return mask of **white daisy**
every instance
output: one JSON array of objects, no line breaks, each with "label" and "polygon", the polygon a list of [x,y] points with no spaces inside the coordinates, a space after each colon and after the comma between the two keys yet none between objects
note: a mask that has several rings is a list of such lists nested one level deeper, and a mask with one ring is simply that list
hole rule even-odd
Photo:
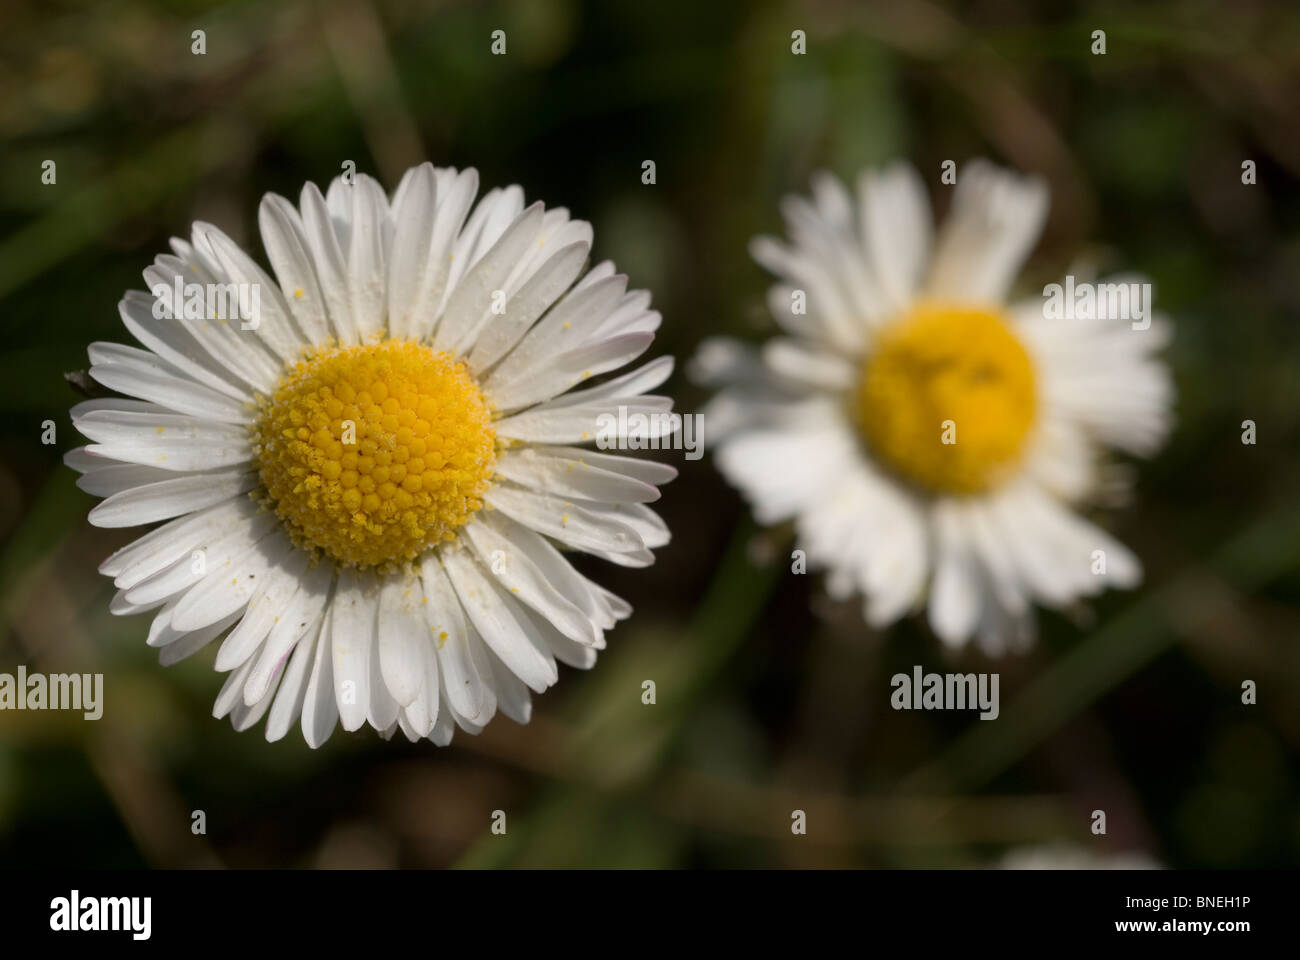
[{"label": "white daisy", "polygon": [[[623,366],[649,348],[661,316],[605,261],[581,277],[593,238],[590,224],[525,201],[519,186],[491,190],[474,206],[478,173],[423,165],[407,172],[390,201],[373,178],[335,179],[326,196],[308,182],[298,208],[274,194],[264,197],[258,218],[274,281],[220,229],[202,222],[143,273],[152,294],[129,292],[119,306],[123,322],[145,349],[101,342],[89,346],[92,378],[132,399],[95,399],[73,408],[73,422],[94,443],[68,453],[83,490],[106,499],[90,512],[91,523],[110,528],[169,521],[108,558],[99,568],[120,588],[110,607],[117,615],[157,610],[147,639],[167,666],[220,639],[215,668],[230,673],[213,710],[244,730],[267,714],[266,737],[278,740],[299,718],[307,744],[319,747],[337,724],[448,743],[456,726],[477,734],[499,710],[521,724],[530,720],[531,696],[557,681],[557,661],[587,669],[630,606],[576,570],[560,550],[579,550],[627,567],[648,566],[669,532],[647,505],[676,471],[667,465],[585,450],[604,411],[666,412],[669,398],[643,395],[667,379],[673,363],[664,357],[596,386],[570,391],[584,380]],[[260,291],[260,308],[190,320],[156,316],[155,296],[178,281],[247,285]]]},{"label": "white daisy", "polygon": [[1146,456],[1160,445],[1170,425],[1171,380],[1155,353],[1167,339],[1161,319],[1140,330],[1127,319],[1046,319],[1042,295],[1009,304],[1007,291],[1044,224],[1048,200],[1044,185],[974,160],[960,172],[947,221],[934,240],[924,185],[906,164],[861,174],[856,199],[831,175],[815,178],[812,201],[790,197],[781,206],[793,244],[762,236],[750,245],[754,258],[781,279],[769,292],[769,308],[785,332],[756,351],[722,339],[706,342],[694,364],[697,377],[726,387],[705,411],[722,473],[746,495],[761,523],[795,520],[797,543],[811,565],[828,569],[828,589],[836,598],[861,593],[867,622],[883,627],[927,600],[931,628],[950,646],[975,637],[991,654],[1030,642],[1033,602],[1057,608],[1111,585],[1129,587],[1140,581],[1140,564],[1128,549],[1071,510],[1117,478],[1101,458],[1106,447]]}]

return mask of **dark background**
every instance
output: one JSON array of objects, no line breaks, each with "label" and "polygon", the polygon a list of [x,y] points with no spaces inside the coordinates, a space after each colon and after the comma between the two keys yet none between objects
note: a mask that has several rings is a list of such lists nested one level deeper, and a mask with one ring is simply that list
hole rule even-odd
[{"label": "dark background", "polygon": [[[0,28],[0,670],[105,672],[105,716],[92,724],[71,713],[0,713],[0,864],[7,866],[983,866],[1045,848],[1063,862],[1133,853],[1172,867],[1293,866],[1300,862],[1300,376],[1300,20],[1293,3],[901,3],[544,2],[174,3],[9,2]],[[1173,324],[1178,427],[1161,456],[1139,467],[1136,497],[1103,520],[1145,560],[1143,588],[1040,620],[1041,643],[1028,655],[992,663],[972,653],[949,659],[919,620],[873,633],[853,605],[829,602],[818,577],[789,573],[790,530],[756,531],[709,461],[687,462],[659,504],[676,537],[649,571],[585,565],[638,608],[590,675],[567,670],[524,728],[504,718],[444,749],[340,732],[314,753],[295,730],[277,745],[209,717],[222,678],[210,670],[213,648],[164,672],[144,642],[149,617],[112,618],[98,561],[140,531],[96,531],[61,452],[80,443],[66,415],[77,398],[62,374],[85,367],[88,341],[129,341],[115,306],[171,235],[212,220],[262,258],[255,209],[266,190],[295,197],[304,179],[324,184],[350,159],[391,188],[410,164],[477,166],[484,188],[511,183],[596,225],[596,259],[612,257],[665,316],[656,351],[680,359],[670,389],[688,413],[706,399],[681,371],[698,341],[714,333],[766,336],[765,277],[745,254],[750,235],[781,230],[776,202],[823,167],[851,180],[861,166],[906,157],[921,169],[942,211],[941,162],[983,155],[1048,178],[1053,216],[1022,280],[1027,290],[1059,277],[1076,258],[1148,273]],[[1002,717],[890,711],[888,676],[913,666],[1001,672]],[[1091,810],[1108,812],[1108,836],[1089,834]],[[808,812],[809,835],[791,836],[791,810]],[[508,812],[506,837],[487,832],[494,809]],[[508,55],[489,54],[494,29],[507,31]],[[1258,705],[1239,702],[1244,679],[1258,682]],[[657,705],[640,704],[642,680],[657,681]],[[192,56],[190,32],[206,30],[207,55]],[[41,445],[42,421],[57,422],[58,444]],[[1258,445],[1240,443],[1245,418],[1258,424]],[[792,30],[807,32],[807,55],[791,54]],[[1094,29],[1107,31],[1107,55],[1091,55]],[[191,834],[192,810],[206,812],[208,834]],[[57,161],[57,184],[40,184],[45,159]],[[1245,159],[1256,161],[1258,184],[1240,183]],[[657,162],[657,184],[640,182],[645,159]]]}]

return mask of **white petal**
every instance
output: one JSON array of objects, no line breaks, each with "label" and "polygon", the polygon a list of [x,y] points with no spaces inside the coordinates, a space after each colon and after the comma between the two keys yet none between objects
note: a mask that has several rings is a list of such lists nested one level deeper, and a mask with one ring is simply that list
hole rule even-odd
[{"label": "white petal", "polygon": [[579,464],[610,473],[621,475],[652,486],[661,486],[674,480],[678,475],[677,469],[669,464],[647,459],[598,452],[578,447],[553,446],[544,445],[525,448],[535,452],[538,457]]},{"label": "white petal", "polygon": [[[169,597],[196,584],[214,570],[227,567],[234,561],[238,561],[264,539],[279,533],[275,517],[271,513],[254,511],[219,528],[204,524],[201,530],[201,539],[186,547],[177,559],[167,567],[145,578],[135,579],[137,571],[133,570],[128,595],[132,603],[146,603]],[[195,629],[192,625],[181,629]]]},{"label": "white petal", "polygon": [[370,669],[372,648],[375,643],[375,626],[378,591],[372,574],[361,575],[349,567],[340,571],[332,607],[331,628],[327,638],[332,649],[334,684],[340,719],[344,730],[355,731],[365,724],[373,687],[380,679],[371,675]]},{"label": "white petal", "polygon": [[857,379],[857,371],[849,360],[785,338],[777,338],[768,342],[763,349],[763,359],[772,372],[796,384],[829,391],[846,390],[852,389]]},{"label": "white petal", "polygon": [[968,546],[957,527],[951,504],[941,502],[935,505],[934,528],[936,539],[936,564],[929,605],[929,618],[936,635],[948,645],[961,645],[975,629],[981,612],[982,604],[978,573]]},{"label": "white petal", "polygon": [[496,687],[499,707],[502,713],[517,723],[526,724],[530,722],[532,705],[528,687],[490,648],[487,652],[490,660],[492,673]]},{"label": "white petal", "polygon": [[661,495],[655,486],[623,474],[603,469],[596,462],[581,458],[566,458],[548,455],[533,447],[523,447],[499,456],[493,467],[496,475],[537,491],[565,497],[615,503],[639,503],[657,501]]},{"label": "white petal", "polygon": [[426,162],[407,172],[393,198],[394,235],[392,256],[388,263],[388,296],[387,305],[390,337],[417,337],[422,333],[421,320],[413,315],[429,263],[438,204],[436,180],[432,164]]},{"label": "white petal", "polygon": [[539,646],[524,628],[512,609],[513,602],[490,583],[467,552],[455,549],[444,549],[441,553],[442,563],[466,613],[488,646],[508,667],[512,673],[534,690],[542,692],[559,678],[553,656]]},{"label": "white petal", "polygon": [[333,660],[331,652],[332,617],[333,609],[331,605],[327,610],[315,647],[312,667],[303,701],[301,715],[301,728],[306,742],[313,750],[328,740],[339,718],[333,678]]},{"label": "white petal", "polygon": [[613,595],[592,586],[549,541],[532,530],[501,514],[484,511],[479,522],[493,528],[512,543],[515,549],[526,557],[545,579],[549,585],[580,610],[595,624],[603,629],[612,628],[616,620],[605,597]]},{"label": "white petal", "polygon": [[447,170],[437,177],[437,212],[433,225],[427,263],[421,273],[422,281],[418,295],[411,307],[409,315],[415,324],[412,334],[422,339],[429,337],[434,330],[450,279],[454,248],[478,188],[478,176],[476,170],[468,169],[459,173]]},{"label": "white petal", "polygon": [[98,571],[104,575],[114,577],[116,586],[127,588],[164,569],[209,537],[216,535],[229,524],[251,519],[258,511],[252,502],[242,498],[201,511],[190,517],[181,518],[163,525],[115,552],[99,565]]},{"label": "white petal", "polygon": [[307,635],[315,636],[328,602],[335,574],[331,563],[319,562],[304,575],[297,591],[271,628],[262,650],[262,655],[249,676],[245,692],[246,702],[261,699],[274,671],[286,655]]},{"label": "white petal", "polygon": [[332,330],[342,344],[354,344],[359,341],[356,323],[354,322],[344,257],[324,198],[314,183],[307,183],[303,188],[300,199],[303,224]]},{"label": "white petal", "polygon": [[426,599],[424,610],[430,637],[435,646],[449,706],[459,714],[471,720],[477,719],[495,709],[495,697],[478,670],[471,652],[471,642],[482,643],[476,638],[471,639],[471,630],[467,625],[462,607],[436,553],[430,552],[424,556],[421,566],[421,577]]},{"label": "white petal", "polygon": [[484,386],[499,410],[508,411],[544,401],[567,391],[591,377],[622,367],[645,351],[654,339],[653,334],[643,332],[617,336],[598,343],[585,345],[551,357],[543,368],[531,370],[514,381],[503,381],[493,378]]},{"label": "white petal", "polygon": [[[76,482],[79,489],[96,497],[107,497],[145,484],[176,478],[176,473],[157,468],[133,464],[127,464],[90,454],[84,455],[94,463]],[[69,453],[81,453],[84,448]]]},{"label": "white petal", "polygon": [[151,352],[117,344],[97,342],[90,345],[88,352],[92,366],[89,374],[97,381],[112,390],[159,404],[177,412],[220,422],[247,424],[252,422],[254,415],[247,405],[190,378],[178,368]]},{"label": "white petal", "polygon": [[[286,613],[299,588],[301,577],[305,573],[309,557],[304,551],[294,549],[288,552],[279,563],[268,568],[262,576],[253,577],[257,581],[240,622],[226,638],[218,652],[213,668],[220,672],[229,671],[244,663],[263,644],[271,630]],[[259,696],[250,699],[252,703],[261,700]]]},{"label": "white petal", "polygon": [[905,310],[919,287],[930,252],[933,231],[927,194],[920,176],[911,165],[899,162],[882,171],[868,170],[861,175],[858,186],[863,245],[870,258],[873,271],[891,307],[896,311]]},{"label": "white petal", "polygon": [[520,601],[538,612],[562,634],[577,643],[593,647],[600,639],[600,633],[589,617],[555,590],[523,551],[517,548],[496,529],[481,523],[471,522],[462,529],[481,563],[504,589]]},{"label": "white petal", "polygon": [[74,411],[74,425],[83,435],[98,442],[88,450],[119,460],[178,471],[190,471],[232,466],[250,461],[253,456],[246,429],[235,425],[218,423],[175,414],[159,414],[110,410],[94,410],[78,415]]},{"label": "white petal", "polygon": [[[209,224],[196,225],[196,233],[202,233],[211,254],[230,281],[250,290],[256,290],[258,299],[255,312],[250,304],[241,303],[237,317],[240,322],[233,328],[241,335],[258,337],[281,361],[290,362],[296,360],[306,344],[289,313],[289,308],[278,287],[254,260],[218,228]],[[231,323],[235,323],[236,317],[230,317]]]},{"label": "white petal", "polygon": [[543,205],[539,202],[533,204],[514,221],[485,255],[475,264],[458,284],[448,300],[440,322],[434,334],[433,345],[436,350],[447,350],[458,356],[470,349],[485,320],[490,319],[494,292],[503,291],[508,275],[523,254],[536,240],[543,218]]},{"label": "white petal", "polygon": [[[612,406],[608,399],[595,399],[585,404],[559,402],[568,398],[559,398],[496,422],[497,436],[531,443],[560,444],[591,442],[607,434],[604,425],[616,419],[618,408],[622,407],[626,415],[624,422],[633,423],[635,418],[644,417],[650,428],[643,436],[648,440],[670,435],[676,429],[669,416],[673,402],[669,398],[640,396]],[[623,439],[625,432],[606,439]],[[584,394],[594,391],[579,391]]]},{"label": "white petal", "polygon": [[235,613],[199,630],[177,634],[159,650],[159,663],[165,667],[172,666],[197,653],[228,629],[237,621],[239,614]]},{"label": "white petal", "polygon": [[380,332],[386,318],[386,300],[387,270],[384,263],[385,231],[393,229],[387,211],[387,199],[382,189],[374,179],[364,174],[358,174],[351,189],[352,209],[347,257],[349,289],[354,323],[363,342],[372,338]]},{"label": "white petal", "polygon": [[191,513],[233,498],[253,488],[257,482],[257,474],[241,469],[185,476],[141,485],[112,495],[90,511],[88,518],[93,525],[101,527],[123,527],[143,524]]},{"label": "white petal", "polygon": [[1024,177],[999,169],[983,160],[968,161],[959,171],[951,209],[940,232],[926,290],[933,297],[979,302],[1002,303],[1023,263],[1034,246],[1046,220],[1049,200],[1045,183],[1037,177]]},{"label": "white petal", "polygon": [[237,705],[242,703],[242,692],[247,673],[251,670],[252,663],[251,659],[228,676],[215,701],[212,713],[213,717],[219,719],[224,717],[234,709]]},{"label": "white petal", "polygon": [[419,578],[401,573],[382,576],[378,612],[378,626],[379,660],[383,681],[396,701],[404,708],[410,705],[423,693],[423,685],[427,678],[425,648],[432,652],[432,642],[423,612],[424,594]]},{"label": "white petal", "polygon": [[476,372],[487,370],[509,352],[533,325],[541,314],[554,303],[574,281],[586,260],[590,249],[589,242],[577,242],[564,247],[547,260],[532,276],[524,286],[506,302],[506,313],[490,322],[479,337],[468,357],[469,366]]},{"label": "white petal", "polygon": [[282,294],[309,343],[318,344],[326,342],[330,335],[328,313],[304,224],[298,212],[286,198],[273,194],[266,194],[259,208],[259,226],[264,246],[279,283]]},{"label": "white petal", "polygon": [[310,670],[314,660],[320,626],[318,622],[294,647],[291,658],[285,668],[267,720],[265,735],[268,742],[275,742],[283,738],[291,726],[301,715],[307,692]]},{"label": "white petal", "polygon": [[198,629],[245,607],[257,586],[257,579],[263,576],[293,548],[287,537],[280,534],[265,538],[244,554],[217,566],[209,566],[209,574],[180,599],[173,616],[173,622],[177,629],[186,630]]},{"label": "white petal", "polygon": [[596,516],[591,510],[564,499],[498,484],[489,490],[485,497],[487,503],[524,525],[578,549],[632,553],[645,549],[640,536],[623,521]]},{"label": "white petal", "polygon": [[511,386],[545,369],[553,357],[582,345],[595,326],[616,306],[626,287],[627,277],[619,274],[590,284],[576,286],[546,314],[545,318],[534,326],[485,381],[484,386],[492,395],[509,390]]},{"label": "white petal", "polygon": [[646,392],[660,385],[670,377],[674,367],[673,357],[659,357],[627,373],[611,379],[597,386],[571,392],[547,403],[545,408],[558,408],[564,406],[590,405],[599,402],[610,401],[610,406],[625,401],[630,402],[639,397],[649,404],[653,399],[656,410],[662,398],[640,397]]},{"label": "white petal", "polygon": [[242,403],[252,402],[252,392],[250,386],[239,374],[213,358],[200,345],[186,325],[165,317],[154,317],[154,297],[139,291],[129,291],[119,303],[119,314],[128,331],[143,345],[199,382]]}]

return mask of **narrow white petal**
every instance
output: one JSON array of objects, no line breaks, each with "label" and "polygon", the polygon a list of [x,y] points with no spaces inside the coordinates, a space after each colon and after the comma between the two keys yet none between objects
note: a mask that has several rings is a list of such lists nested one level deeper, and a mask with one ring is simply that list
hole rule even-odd
[{"label": "narrow white petal", "polygon": [[378,610],[378,628],[379,658],[382,678],[392,696],[403,708],[411,705],[423,692],[422,685],[426,678],[424,653],[433,647],[424,613],[424,593],[418,578],[400,572],[382,577]]},{"label": "narrow white petal", "polygon": [[488,703],[496,704],[491,689],[485,685],[470,650],[471,634],[461,605],[436,553],[428,552],[421,561],[421,577],[426,599],[424,610],[429,636],[435,647],[449,705],[459,714],[471,720],[478,719]]},{"label": "narrow white petal", "polygon": [[604,469],[584,459],[549,456],[534,447],[523,447],[499,456],[494,466],[496,475],[537,491],[564,497],[614,503],[637,503],[658,501],[660,494],[656,487],[623,474]]},{"label": "narrow white petal", "polygon": [[508,382],[490,381],[485,387],[499,409],[505,411],[521,408],[546,400],[565,392],[592,377],[622,367],[645,351],[653,340],[653,334],[643,332],[620,335],[598,343],[580,346],[570,351],[551,357],[544,368],[533,370],[516,380]]},{"label": "narrow white petal", "polygon": [[936,541],[936,565],[929,606],[929,618],[932,627],[941,640],[950,645],[959,645],[967,640],[976,627],[983,606],[978,574],[969,547],[957,526],[951,504],[942,502],[935,507],[934,526]]},{"label": "narrow white petal", "polygon": [[1049,200],[1045,183],[1039,177],[1025,177],[999,169],[984,160],[969,161],[959,170],[951,209],[940,232],[926,288],[929,296],[978,302],[1002,302],[1028,254],[1034,246],[1046,220]]},{"label": "narrow white petal", "polygon": [[266,194],[259,208],[259,226],[264,246],[277,278],[284,299],[309,343],[323,344],[330,335],[328,314],[315,263],[301,216],[288,199],[275,194]]},{"label": "narrow white petal", "polygon": [[[672,401],[668,397],[638,396],[616,404],[603,397],[584,404],[567,403],[564,396],[497,421],[496,430],[499,437],[541,444],[566,444],[595,442],[599,437],[607,440],[622,439],[627,432],[618,433],[619,413],[625,414],[622,422],[637,423],[640,417],[650,426],[640,436],[649,441],[673,434],[678,426],[670,416]],[[584,394],[595,391],[579,391]]]},{"label": "narrow white petal", "polygon": [[339,711],[335,691],[331,645],[333,605],[328,608],[316,642],[312,666],[301,710],[301,727],[305,742],[313,749],[318,748],[328,739],[339,719]]},{"label": "narrow white petal", "polygon": [[872,269],[891,307],[897,311],[905,309],[919,287],[928,259],[933,239],[932,220],[925,186],[916,170],[908,164],[899,162],[881,171],[867,170],[859,177],[858,190],[863,245],[871,261]]},{"label": "narrow white petal", "polygon": [[492,320],[479,337],[468,357],[470,368],[477,372],[489,369],[512,349],[537,320],[574,281],[586,261],[590,248],[588,242],[577,242],[564,247],[551,256],[531,277],[521,290],[507,300],[505,314]]},{"label": "narrow white petal", "polygon": [[168,318],[154,315],[155,299],[147,293],[129,290],[119,305],[119,314],[128,331],[147,348],[203,384],[242,403],[252,402],[252,389],[243,377],[212,357],[199,343],[185,325]]},{"label": "narrow white petal", "polygon": [[274,515],[264,512],[255,512],[219,528],[205,524],[201,530],[201,539],[186,547],[174,562],[148,577],[136,580],[134,575],[127,595],[132,602],[145,603],[167,598],[196,584],[215,570],[222,569],[239,560],[265,538],[276,535],[279,531]]},{"label": "narrow white petal", "polygon": [[371,649],[375,641],[375,621],[377,590],[372,574],[361,575],[349,567],[340,571],[332,607],[331,628],[327,638],[332,649],[334,686],[340,719],[344,730],[353,731],[365,725],[373,680],[370,673]]},{"label": "narrow white petal", "polygon": [[[244,663],[264,642],[271,630],[286,613],[300,586],[301,577],[305,573],[309,557],[303,550],[289,550],[279,563],[269,567],[263,575],[254,577],[259,582],[254,588],[239,624],[226,638],[218,652],[213,668],[220,672],[226,672]],[[255,703],[260,697],[251,699]]]},{"label": "narrow white petal", "polygon": [[263,576],[293,548],[287,537],[280,534],[265,538],[244,554],[209,569],[207,576],[187,592],[177,605],[172,621],[177,629],[198,629],[245,607],[257,586],[257,579]]},{"label": "narrow white petal", "polygon": [[235,623],[240,615],[236,613],[198,630],[177,634],[166,644],[159,648],[159,664],[165,667],[174,665],[193,655],[206,647]]},{"label": "narrow white petal", "polygon": [[74,410],[74,426],[84,435],[97,443],[88,450],[119,460],[178,471],[201,470],[232,466],[250,461],[253,455],[246,430],[240,426],[225,424],[174,414],[159,414],[104,409],[79,414]]},{"label": "narrow white petal", "polygon": [[386,300],[387,270],[384,262],[385,232],[393,228],[388,216],[387,201],[382,189],[374,179],[364,174],[358,174],[351,189],[352,213],[347,257],[349,289],[354,323],[363,342],[379,335],[386,318]]},{"label": "narrow white petal", "polygon": [[462,530],[482,565],[505,590],[524,604],[537,611],[562,634],[577,643],[593,646],[600,641],[600,632],[588,616],[555,589],[522,549],[518,549],[496,529],[481,523],[471,522]]},{"label": "narrow white petal", "polygon": [[311,667],[314,659],[320,627],[317,623],[295,646],[289,661],[283,672],[279,687],[267,719],[265,735],[268,742],[276,742],[284,737],[294,722],[300,718],[306,697]]},{"label": "narrow white petal", "polygon": [[211,254],[230,281],[249,291],[257,290],[256,310],[251,309],[252,303],[240,303],[239,311],[229,318],[234,329],[240,335],[257,338],[282,361],[291,362],[297,359],[307,344],[293,320],[288,306],[278,287],[256,262],[220,229],[209,224],[196,225],[196,232],[201,231]]},{"label": "narrow white petal", "polygon": [[469,554],[459,549],[444,549],[441,553],[442,563],[468,616],[490,649],[527,685],[540,693],[558,679],[554,659],[547,651],[540,649],[521,625],[511,608],[513,603],[488,581]]},{"label": "narrow white petal", "polygon": [[88,352],[91,363],[90,375],[98,382],[112,390],[155,403],[179,413],[222,422],[246,424],[252,422],[254,415],[249,406],[194,380],[172,364],[150,351],[112,343],[96,342],[89,345]]},{"label": "narrow white petal", "polygon": [[407,173],[393,199],[394,233],[393,252],[388,264],[388,296],[387,305],[390,336],[399,338],[420,336],[421,320],[413,315],[429,263],[438,204],[436,180],[432,164],[425,162]]},{"label": "narrow white petal", "polygon": [[111,495],[89,512],[88,519],[93,525],[101,527],[123,527],[143,524],[191,513],[233,498],[253,488],[257,482],[257,474],[243,469],[236,469],[186,476],[148,483]]},{"label": "narrow white petal", "polygon": [[447,302],[440,322],[434,333],[433,345],[436,350],[446,350],[458,355],[468,350],[485,322],[490,318],[495,293],[503,290],[510,271],[537,237],[543,218],[543,205],[539,202],[530,206],[505,231],[492,247],[459,282]]},{"label": "narrow white petal", "polygon": [[596,516],[586,508],[561,498],[497,484],[485,496],[486,503],[522,524],[575,548],[628,553],[642,550],[644,545],[640,536],[624,522]]},{"label": "narrow white petal", "polygon": [[252,500],[236,499],[165,524],[115,552],[98,567],[100,573],[113,577],[116,587],[128,588],[161,571],[203,544],[207,539],[218,536],[233,526],[251,527],[253,517],[260,512]]},{"label": "narrow white petal", "polygon": [[314,634],[323,617],[325,607],[328,602],[335,574],[332,565],[321,561],[305,573],[296,592],[287,606],[278,616],[270,630],[260,658],[249,677],[245,693],[246,702],[260,699],[280,661],[308,634]]},{"label": "narrow white petal", "polygon": [[344,257],[324,198],[314,183],[307,183],[301,192],[300,203],[303,225],[332,331],[342,344],[356,344],[359,340],[356,325],[354,321]]}]

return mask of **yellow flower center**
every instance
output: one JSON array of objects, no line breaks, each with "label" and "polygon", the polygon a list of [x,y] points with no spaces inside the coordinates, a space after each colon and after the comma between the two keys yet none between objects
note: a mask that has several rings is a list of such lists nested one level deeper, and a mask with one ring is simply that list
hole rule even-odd
[{"label": "yellow flower center", "polygon": [[970,494],[985,490],[1003,478],[1017,463],[1035,414],[1035,377],[1028,354],[997,309],[922,302],[884,332],[865,361],[854,401],[860,428],[874,453],[903,477],[934,494]]},{"label": "yellow flower center", "polygon": [[495,456],[495,434],[488,405],[464,365],[449,355],[412,342],[392,340],[368,345],[322,349],[290,368],[263,407],[255,429],[261,480],[271,504],[302,547],[318,549],[341,564],[365,567],[400,563],[451,537],[480,507],[489,485]]}]

